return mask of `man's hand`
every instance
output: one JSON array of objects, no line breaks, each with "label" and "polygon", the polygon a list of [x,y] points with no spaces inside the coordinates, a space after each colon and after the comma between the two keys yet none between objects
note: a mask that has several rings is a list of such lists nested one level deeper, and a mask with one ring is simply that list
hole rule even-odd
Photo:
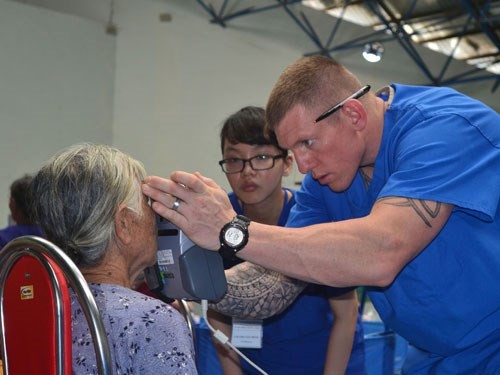
[{"label": "man's hand", "polygon": [[211,250],[218,250],[220,246],[219,235],[221,228],[233,218],[236,214],[232,208],[226,192],[211,179],[203,176],[197,172],[193,174],[180,171],[171,173],[170,179],[154,176],[150,176],[145,179],[142,186],[143,193],[154,200],[152,207],[154,211],[177,226],[194,242],[201,247]]}]

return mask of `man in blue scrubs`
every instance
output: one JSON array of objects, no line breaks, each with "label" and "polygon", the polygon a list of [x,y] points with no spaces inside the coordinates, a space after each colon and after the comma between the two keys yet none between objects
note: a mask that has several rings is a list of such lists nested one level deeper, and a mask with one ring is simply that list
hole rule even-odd
[{"label": "man in blue scrubs", "polygon": [[[358,285],[370,286],[371,298],[384,323],[410,342],[412,348],[403,367],[403,374],[497,374],[500,370],[500,115],[485,105],[448,88],[407,86],[392,84],[374,93],[345,68],[324,57],[315,56],[299,59],[285,70],[272,90],[266,110],[268,128],[276,133],[280,146],[292,150],[300,171],[306,174],[289,219],[298,225],[315,224],[302,228],[278,228],[251,222],[242,233],[246,243],[242,246],[219,237],[219,233],[235,215],[220,189],[210,180],[197,174],[174,172],[170,180],[151,177],[147,179],[143,191],[157,201],[153,209],[178,225],[199,245],[214,250],[222,246],[233,246],[238,257],[299,279],[339,287]],[[176,195],[183,201],[177,213],[171,209]]]}]

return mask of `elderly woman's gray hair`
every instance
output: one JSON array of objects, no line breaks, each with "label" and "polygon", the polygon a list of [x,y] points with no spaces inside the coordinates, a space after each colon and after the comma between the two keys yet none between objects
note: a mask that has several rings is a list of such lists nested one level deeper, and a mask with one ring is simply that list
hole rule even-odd
[{"label": "elderly woman's gray hair", "polygon": [[84,143],[71,146],[59,152],[44,165],[33,179],[33,189],[36,216],[48,239],[60,247],[81,267],[91,267],[96,265],[103,257],[110,242],[114,240],[114,217],[120,205],[124,204],[139,215],[143,215],[142,204],[141,182],[146,177],[146,172],[142,164],[119,150],[110,146]]}]

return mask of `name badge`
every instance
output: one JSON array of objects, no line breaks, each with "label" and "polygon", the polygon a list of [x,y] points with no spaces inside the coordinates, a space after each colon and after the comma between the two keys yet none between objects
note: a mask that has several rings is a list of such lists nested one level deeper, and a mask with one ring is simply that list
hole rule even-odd
[{"label": "name badge", "polygon": [[236,319],[232,318],[232,333],[231,342],[235,347],[240,348],[244,348],[261,349],[262,347],[263,328],[262,324],[262,320],[246,320]]}]

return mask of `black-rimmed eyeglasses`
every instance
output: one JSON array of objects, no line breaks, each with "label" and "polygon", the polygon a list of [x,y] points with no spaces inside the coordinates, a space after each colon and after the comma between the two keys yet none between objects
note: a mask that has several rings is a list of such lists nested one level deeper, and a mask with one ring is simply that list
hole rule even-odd
[{"label": "black-rimmed eyeglasses", "polygon": [[320,115],[315,119],[315,123],[317,123],[323,120],[331,115],[341,108],[347,101],[353,99],[357,99],[364,95],[369,91],[371,87],[370,85],[366,85],[356,92],[350,96],[346,98],[337,104],[333,106]]},{"label": "black-rimmed eyeglasses", "polygon": [[243,171],[247,162],[253,170],[258,171],[272,169],[275,164],[275,160],[278,159],[284,158],[287,156],[284,154],[280,154],[278,155],[257,155],[253,157],[248,159],[234,158],[229,158],[219,161],[219,165],[220,165],[224,173],[229,174],[239,173]]}]

